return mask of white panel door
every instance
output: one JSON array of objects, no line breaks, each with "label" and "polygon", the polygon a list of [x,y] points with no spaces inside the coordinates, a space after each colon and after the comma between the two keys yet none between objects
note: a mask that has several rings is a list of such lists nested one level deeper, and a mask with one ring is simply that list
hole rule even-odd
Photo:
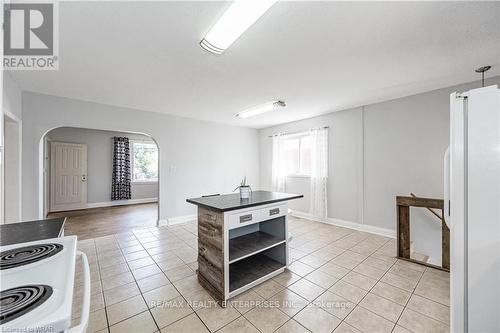
[{"label": "white panel door", "polygon": [[79,144],[56,142],[51,142],[51,158],[50,162],[51,170],[50,184],[51,182],[50,205],[50,211],[53,212],[80,209],[86,208],[87,200],[87,146],[84,144]]}]

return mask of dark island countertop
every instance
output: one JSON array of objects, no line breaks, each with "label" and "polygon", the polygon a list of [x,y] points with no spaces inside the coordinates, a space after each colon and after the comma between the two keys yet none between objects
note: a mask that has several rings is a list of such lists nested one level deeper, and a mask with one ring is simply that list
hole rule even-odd
[{"label": "dark island countertop", "polygon": [[55,238],[62,236],[66,219],[67,218],[56,218],[52,219],[48,219],[35,221],[23,222],[0,225],[0,246],[4,246],[14,244],[34,241],[46,239]]},{"label": "dark island countertop", "polygon": [[279,192],[261,191],[253,191],[249,199],[240,199],[239,193],[223,195],[207,196],[209,197],[191,198],[186,200],[187,202],[219,212],[223,212],[251,207],[285,201],[295,199],[301,198],[304,196],[300,194],[281,193]]}]

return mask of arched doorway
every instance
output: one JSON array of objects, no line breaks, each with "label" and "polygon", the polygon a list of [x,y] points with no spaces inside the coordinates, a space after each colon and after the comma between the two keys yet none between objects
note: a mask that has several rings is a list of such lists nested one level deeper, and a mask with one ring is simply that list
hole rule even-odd
[{"label": "arched doorway", "polygon": [[[43,182],[43,215],[49,217],[67,217],[65,229],[66,235],[76,234],[80,239],[95,238],[129,231],[134,229],[158,226],[159,206],[159,147],[153,138],[147,134],[71,127],[58,127],[47,132],[42,139],[43,161],[41,165]],[[123,178],[117,191],[117,175],[125,173],[128,186],[124,193]],[[123,152],[123,146],[117,147],[117,142],[126,142],[127,152]],[[117,172],[117,164],[121,164],[121,169]],[[71,164],[74,160],[79,163]],[[126,160],[127,166],[123,166]]]}]

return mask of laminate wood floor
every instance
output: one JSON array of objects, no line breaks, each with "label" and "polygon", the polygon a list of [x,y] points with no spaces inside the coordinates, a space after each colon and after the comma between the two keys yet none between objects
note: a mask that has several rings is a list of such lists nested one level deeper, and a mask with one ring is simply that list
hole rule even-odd
[{"label": "laminate wood floor", "polygon": [[48,215],[49,218],[62,217],[67,217],[64,231],[66,236],[73,235],[77,235],[79,240],[89,239],[132,231],[133,229],[142,228],[155,227],[158,213],[158,203],[143,204],[120,206],[97,208],[64,212],[52,213]]}]

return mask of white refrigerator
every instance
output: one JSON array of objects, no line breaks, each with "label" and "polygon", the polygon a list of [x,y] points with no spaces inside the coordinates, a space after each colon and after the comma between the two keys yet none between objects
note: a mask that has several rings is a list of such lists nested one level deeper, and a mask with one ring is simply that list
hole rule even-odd
[{"label": "white refrigerator", "polygon": [[496,85],[473,90],[463,93],[454,93],[450,95],[451,108],[450,119],[451,123],[449,152],[445,156],[445,212],[450,229],[451,251],[450,299],[451,303],[451,332],[500,332],[500,91]]}]

